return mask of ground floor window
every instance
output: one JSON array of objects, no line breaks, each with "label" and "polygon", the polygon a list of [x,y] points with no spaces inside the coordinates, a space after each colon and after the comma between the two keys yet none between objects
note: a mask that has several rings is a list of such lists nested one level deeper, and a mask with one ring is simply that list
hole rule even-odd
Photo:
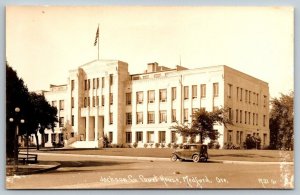
[{"label": "ground floor window", "polygon": [[177,139],[176,135],[176,131],[171,131],[171,141],[172,143],[176,143]]},{"label": "ground floor window", "polygon": [[232,143],[232,130],[228,130],[227,137],[227,141],[228,143]]},{"label": "ground floor window", "polygon": [[110,144],[113,140],[113,132],[109,132],[109,137],[108,137]]},{"label": "ground floor window", "polygon": [[54,142],[56,142],[56,135],[57,134],[53,133],[51,135],[51,140],[52,144]]},{"label": "ground floor window", "polygon": [[268,134],[263,134],[263,145],[266,145],[267,135]]},{"label": "ground floor window", "polygon": [[143,132],[136,132],[136,141],[138,142],[142,142],[143,140]]},{"label": "ground floor window", "polygon": [[45,143],[47,143],[49,140],[49,135],[48,134],[44,134]]},{"label": "ground floor window", "polygon": [[147,134],[147,143],[154,143],[154,131],[148,131]]},{"label": "ground floor window", "polygon": [[132,141],[132,133],[130,132],[126,132],[126,143],[131,143]]},{"label": "ground floor window", "polygon": [[166,133],[165,131],[159,131],[159,143],[165,143],[166,141],[166,135],[165,137]]}]

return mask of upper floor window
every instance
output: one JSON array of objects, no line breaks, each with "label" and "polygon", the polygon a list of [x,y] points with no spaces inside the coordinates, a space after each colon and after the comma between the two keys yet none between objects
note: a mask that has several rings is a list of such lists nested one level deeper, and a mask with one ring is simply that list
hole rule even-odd
[{"label": "upper floor window", "polygon": [[167,122],[167,118],[166,111],[160,111],[160,123]]},{"label": "upper floor window", "polygon": [[64,100],[60,100],[59,102],[60,110],[64,110]]},{"label": "upper floor window", "polygon": [[137,124],[143,124],[143,112],[137,112]]},{"label": "upper floor window", "polygon": [[149,90],[148,93],[148,103],[154,103],[155,99],[155,91],[153,90]]},{"label": "upper floor window", "polygon": [[110,105],[113,105],[113,93],[110,93]]},{"label": "upper floor window", "polygon": [[184,99],[188,99],[189,97],[189,87],[188,86],[184,86]]},{"label": "upper floor window", "polygon": [[132,113],[126,113],[126,124],[128,125],[132,124]]},{"label": "upper floor window", "polygon": [[213,83],[213,95],[214,97],[218,97],[219,95],[219,84],[217,83]]},{"label": "upper floor window", "polygon": [[57,101],[52,101],[52,107],[57,107]]},{"label": "upper floor window", "polygon": [[264,100],[263,105],[265,108],[267,104],[267,96],[264,95],[264,96],[263,102]]},{"label": "upper floor window", "polygon": [[87,90],[88,88],[88,80],[84,80],[84,90]]},{"label": "upper floor window", "polygon": [[71,90],[73,91],[74,90],[75,84],[74,80],[71,80]]},{"label": "upper floor window", "polygon": [[201,84],[201,98],[205,98],[206,96],[206,84]]},{"label": "upper floor window", "polygon": [[193,99],[197,98],[197,85],[192,85],[192,97]]},{"label": "upper floor window", "polygon": [[143,92],[141,91],[137,92],[136,91],[137,100],[137,104],[142,104],[143,102]]},{"label": "upper floor window", "polygon": [[155,122],[155,113],[153,111],[149,111],[148,114],[148,124],[154,124]]},{"label": "upper floor window", "polygon": [[243,90],[244,89],[240,88],[240,101],[242,101],[243,95]]},{"label": "upper floor window", "polygon": [[184,122],[188,122],[188,109],[184,109]]},{"label": "upper floor window", "polygon": [[245,90],[245,101],[247,104],[248,100],[248,90]]},{"label": "upper floor window", "polygon": [[110,124],[113,124],[113,113],[109,113],[109,120]]},{"label": "upper floor window", "polygon": [[239,87],[235,88],[237,89],[236,93],[237,91],[236,95],[236,99],[238,102],[239,98]]},{"label": "upper floor window", "polygon": [[232,84],[228,84],[228,89],[227,94],[228,92],[228,98],[231,98],[232,96]]},{"label": "upper floor window", "polygon": [[127,105],[131,105],[131,93],[126,93],[126,103]]},{"label": "upper floor window", "polygon": [[172,87],[172,100],[175,100],[176,98],[176,87]]},{"label": "upper floor window", "polygon": [[176,122],[176,109],[172,109],[172,122]]},{"label": "upper floor window", "polygon": [[102,77],[101,88],[104,88],[105,82],[105,77]]},{"label": "upper floor window", "polygon": [[167,90],[165,89],[160,89],[159,91],[160,101],[162,102],[166,102],[167,98]]},{"label": "upper floor window", "polygon": [[251,91],[249,91],[249,98],[248,101],[249,99],[249,104],[251,104]]},{"label": "upper floor window", "polygon": [[59,120],[59,127],[63,127],[64,125],[64,117],[60,117]]},{"label": "upper floor window", "polygon": [[110,74],[110,85],[113,85],[113,74]]},{"label": "upper floor window", "polygon": [[72,96],[71,101],[71,108],[74,108],[74,98]]}]

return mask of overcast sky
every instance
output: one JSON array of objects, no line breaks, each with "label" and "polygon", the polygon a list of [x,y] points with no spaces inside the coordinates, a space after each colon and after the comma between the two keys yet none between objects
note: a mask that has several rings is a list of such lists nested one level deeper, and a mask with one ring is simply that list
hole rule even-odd
[{"label": "overcast sky", "polygon": [[48,90],[50,84],[66,84],[69,70],[91,61],[97,59],[97,49],[94,45],[95,36],[98,23],[100,24],[100,59],[115,59],[129,63],[129,73],[142,73],[146,68],[146,63],[155,62],[171,68],[180,63],[180,55],[182,65],[188,68],[196,68],[217,65],[227,65],[269,83],[271,97],[277,97],[280,92],[287,93],[294,89],[294,82],[293,17],[293,10],[289,7],[141,7],[137,6],[131,7],[55,7],[51,6],[25,7],[7,7],[6,24],[6,56],[9,63],[24,80],[30,90]]}]

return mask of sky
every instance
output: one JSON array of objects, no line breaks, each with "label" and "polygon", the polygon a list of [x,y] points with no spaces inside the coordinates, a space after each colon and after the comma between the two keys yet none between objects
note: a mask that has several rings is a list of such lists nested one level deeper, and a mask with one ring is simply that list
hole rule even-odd
[{"label": "sky", "polygon": [[42,90],[49,90],[50,84],[66,84],[69,70],[75,69],[81,65],[97,59],[97,46],[93,46],[98,23],[100,27],[99,40],[99,49],[100,59],[112,59],[124,61],[129,64],[129,70],[131,74],[143,72],[146,68],[147,63],[157,62],[161,65],[172,68],[179,64],[190,69],[218,65],[226,65],[269,83],[271,97],[277,97],[282,93],[287,93],[294,89],[294,16],[292,7],[205,7],[171,6],[153,7],[133,6],[129,7],[123,6],[82,7],[28,6],[7,6],[6,11],[6,58],[10,66],[12,66],[23,79],[31,91]]}]

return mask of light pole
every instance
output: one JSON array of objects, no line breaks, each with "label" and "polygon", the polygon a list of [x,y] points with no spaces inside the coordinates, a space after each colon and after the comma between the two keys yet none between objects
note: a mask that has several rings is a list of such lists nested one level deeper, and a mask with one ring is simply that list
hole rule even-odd
[{"label": "light pole", "polygon": [[15,130],[14,141],[14,171],[15,173],[18,169],[18,140],[19,128],[18,123],[23,123],[26,121],[23,119],[19,119],[19,115],[20,109],[21,108],[17,107],[15,109],[15,119],[11,117],[10,119],[9,117],[9,121],[13,123],[15,121],[16,126]]}]

